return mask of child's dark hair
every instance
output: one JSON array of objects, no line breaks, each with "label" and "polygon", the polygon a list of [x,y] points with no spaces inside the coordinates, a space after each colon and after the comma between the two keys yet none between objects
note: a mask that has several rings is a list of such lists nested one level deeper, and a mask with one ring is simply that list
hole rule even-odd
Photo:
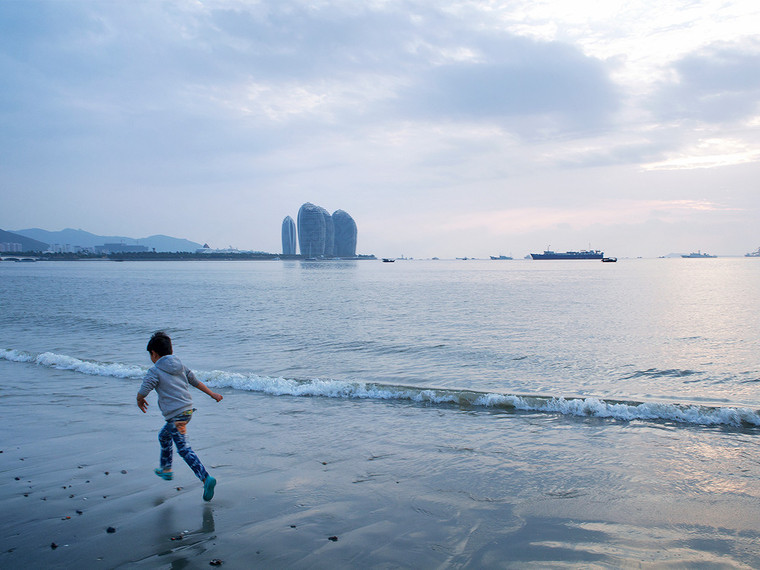
[{"label": "child's dark hair", "polygon": [[155,351],[160,357],[173,354],[171,338],[163,331],[157,331],[152,336],[147,346],[147,352]]}]

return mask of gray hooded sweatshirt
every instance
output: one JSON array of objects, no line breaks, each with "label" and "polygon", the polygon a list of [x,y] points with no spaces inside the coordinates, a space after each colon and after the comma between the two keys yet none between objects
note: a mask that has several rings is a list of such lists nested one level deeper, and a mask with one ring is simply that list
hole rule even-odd
[{"label": "gray hooded sweatshirt", "polygon": [[158,405],[165,419],[168,420],[184,412],[192,409],[192,398],[190,393],[189,386],[196,387],[199,383],[193,372],[183,365],[179,358],[173,355],[166,355],[157,360],[154,366],[149,369],[144,378],[138,393],[145,397],[155,388],[158,396]]}]

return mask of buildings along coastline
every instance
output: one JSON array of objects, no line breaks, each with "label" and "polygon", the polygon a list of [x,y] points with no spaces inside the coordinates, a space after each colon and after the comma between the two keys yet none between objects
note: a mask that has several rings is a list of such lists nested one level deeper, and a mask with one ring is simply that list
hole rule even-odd
[{"label": "buildings along coastline", "polygon": [[284,219],[282,225],[282,249],[283,255],[295,255],[297,247],[303,257],[311,259],[334,258],[356,258],[357,232],[356,223],[348,213],[342,210],[336,210],[332,215],[325,209],[307,201],[299,209],[296,223],[289,215]]}]

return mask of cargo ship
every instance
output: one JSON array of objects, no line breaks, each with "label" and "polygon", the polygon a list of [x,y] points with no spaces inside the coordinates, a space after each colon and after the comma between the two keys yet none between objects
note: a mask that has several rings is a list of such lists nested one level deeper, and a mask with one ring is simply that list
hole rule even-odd
[{"label": "cargo ship", "polygon": [[533,260],[600,260],[604,257],[604,253],[599,250],[582,250],[578,251],[556,252],[550,250],[546,250],[542,253],[531,253],[530,256]]}]

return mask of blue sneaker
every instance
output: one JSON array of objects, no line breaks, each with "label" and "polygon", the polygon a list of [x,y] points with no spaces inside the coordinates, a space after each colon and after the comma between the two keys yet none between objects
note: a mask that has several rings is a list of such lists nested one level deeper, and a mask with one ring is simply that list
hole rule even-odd
[{"label": "blue sneaker", "polygon": [[171,471],[164,471],[164,470],[160,468],[156,468],[154,471],[156,475],[167,481],[171,481],[173,478],[173,472]]},{"label": "blue sneaker", "polygon": [[208,475],[204,482],[204,489],[203,498],[205,501],[209,501],[213,498],[214,494],[214,489],[216,484],[216,480],[213,476]]}]

